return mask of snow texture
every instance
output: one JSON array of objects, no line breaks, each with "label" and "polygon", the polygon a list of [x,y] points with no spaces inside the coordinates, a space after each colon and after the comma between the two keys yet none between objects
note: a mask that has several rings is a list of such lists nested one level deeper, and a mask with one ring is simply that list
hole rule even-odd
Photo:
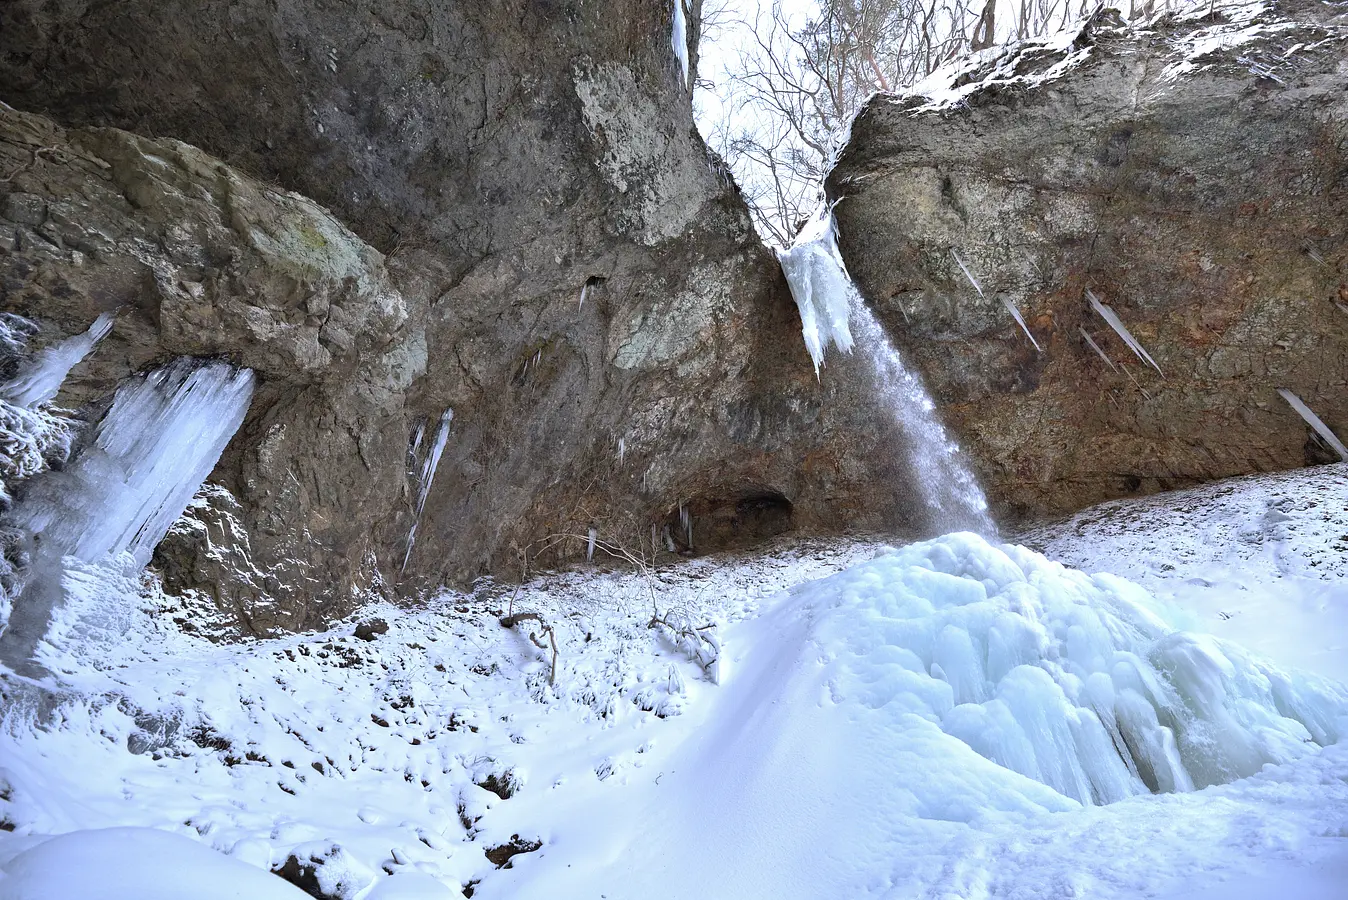
[{"label": "snow texture", "polygon": [[1348,449],[1334,433],[1297,395],[1288,389],[1279,388],[1278,393],[1327,444],[1335,450],[1341,460],[1348,461]]},{"label": "snow texture", "polygon": [[31,408],[53,400],[72,368],[85,358],[99,341],[110,332],[117,314],[108,312],[99,315],[84,333],[68,338],[42,350],[25,363],[15,377],[0,387],[0,396],[16,405]]},{"label": "snow texture", "polygon": [[826,350],[831,344],[843,352],[850,352],[853,342],[849,321],[856,289],[846,270],[837,242],[837,230],[831,206],[824,205],[819,209],[801,231],[790,248],[777,250],[777,255],[800,314],[803,336],[817,375],[824,362]]},{"label": "snow texture", "polygon": [[[131,579],[86,578],[73,605],[104,610],[102,624],[82,613],[80,630],[54,629],[46,661],[61,680],[57,695],[5,678],[0,780],[0,871],[14,881],[14,860],[47,846],[42,877],[76,876],[105,828],[154,828],[266,870],[304,859],[332,897],[454,896],[470,883],[476,898],[822,897],[955,898],[1338,898],[1348,863],[1348,746],[1329,743],[1347,727],[1348,695],[1325,668],[1345,668],[1341,646],[1348,585],[1335,543],[1348,528],[1348,466],[1333,466],[1104,508],[1025,536],[1057,553],[1140,573],[1157,593],[1112,574],[1085,575],[1025,548],[959,533],[898,549],[863,543],[790,545],[754,557],[706,558],[639,574],[579,572],[541,577],[518,590],[483,582],[471,593],[446,593],[420,609],[366,608],[391,626],[373,642],[352,638],[350,626],[226,647],[178,631],[162,610],[169,601]],[[560,651],[556,684],[549,684],[550,655],[497,621],[508,601],[555,624]],[[153,897],[157,837],[123,848],[129,888]],[[673,633],[714,623],[717,683]],[[1202,629],[1239,622],[1286,666]],[[175,857],[208,873],[202,897],[243,877],[182,850]],[[1338,599],[1317,605],[1287,602],[1286,585],[1299,578]],[[527,847],[503,870],[483,854],[516,838]],[[1239,600],[1239,614],[1227,622],[1202,610]],[[1190,584],[1229,565],[1232,582]],[[1234,579],[1268,588],[1255,604]],[[1153,795],[1146,779],[1182,788]],[[653,610],[673,627],[650,627]]]}]

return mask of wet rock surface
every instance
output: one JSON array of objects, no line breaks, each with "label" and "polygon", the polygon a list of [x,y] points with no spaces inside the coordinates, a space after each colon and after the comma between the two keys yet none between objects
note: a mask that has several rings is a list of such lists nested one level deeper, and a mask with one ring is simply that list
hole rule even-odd
[{"label": "wet rock surface", "polygon": [[[1086,62],[1035,88],[1003,81],[970,94],[959,105],[922,110],[925,101],[876,98],[860,116],[830,184],[849,270],[893,337],[921,370],[947,421],[969,451],[994,505],[1004,517],[1062,513],[1104,500],[1232,476],[1337,460],[1275,391],[1290,387],[1341,436],[1348,428],[1348,104],[1348,22],[1340,5],[1284,3],[1243,24],[1219,14],[1129,34],[1103,17],[1066,50],[1023,57],[1021,68],[1040,71],[1085,48]],[[1109,306],[1159,366],[1159,373],[1137,357],[1088,302],[1087,289]],[[1003,304],[1017,306],[1044,352],[1036,350]],[[983,287],[981,297],[959,269],[956,253]],[[1083,335],[1083,329],[1110,359],[1102,360]]]}]

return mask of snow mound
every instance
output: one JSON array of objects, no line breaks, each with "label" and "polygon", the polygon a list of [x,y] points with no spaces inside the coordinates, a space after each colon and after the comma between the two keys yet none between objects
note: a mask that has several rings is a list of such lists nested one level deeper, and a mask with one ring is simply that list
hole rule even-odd
[{"label": "snow mound", "polygon": [[825,351],[831,344],[844,352],[850,352],[854,342],[849,325],[851,304],[856,289],[848,274],[837,243],[837,230],[831,206],[823,205],[803,228],[790,248],[777,251],[778,258],[801,316],[803,336],[817,373],[824,360]]},{"label": "snow mound", "polygon": [[1105,804],[1146,792],[1186,791],[1253,775],[1266,764],[1293,761],[1348,734],[1348,691],[1315,675],[1285,671],[1221,639],[1177,630],[1169,624],[1167,612],[1146,590],[1110,575],[1086,576],[1018,546],[993,546],[974,534],[956,534],[905,548],[822,581],[808,590],[815,616],[814,639],[824,653],[831,702],[879,713],[894,733],[939,727],[984,757],[1082,804]]},{"label": "snow mound", "polygon": [[64,900],[77,897],[87,900],[177,900],[188,896],[200,900],[303,900],[309,895],[275,876],[245,862],[225,856],[187,837],[151,828],[121,827],[76,831],[42,841],[18,853],[0,866],[0,896],[17,900]]}]

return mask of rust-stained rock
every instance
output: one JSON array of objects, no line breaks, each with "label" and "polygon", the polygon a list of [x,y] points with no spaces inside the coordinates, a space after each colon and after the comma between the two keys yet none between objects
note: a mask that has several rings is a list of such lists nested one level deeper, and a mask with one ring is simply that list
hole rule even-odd
[{"label": "rust-stained rock", "polygon": [[[1071,50],[1090,49],[1086,62],[1037,87],[1004,84],[979,90],[958,107],[923,111],[919,101],[876,98],[856,120],[846,152],[830,178],[848,268],[896,341],[921,369],[946,419],[971,454],[995,507],[1005,516],[1061,513],[1111,498],[1335,459],[1275,390],[1290,387],[1342,437],[1348,430],[1348,121],[1348,18],[1332,4],[1278,3],[1254,22],[1270,25],[1250,40],[1213,41],[1210,53],[1184,56],[1202,30],[1223,28],[1222,14],[1130,35],[1101,17]],[[1138,358],[1088,302],[1087,289],[1112,309],[1158,365],[1160,373]],[[1008,300],[1022,312],[1043,353],[1038,353],[1003,305]],[[952,252],[965,262],[987,295],[980,297],[961,272]],[[1025,57],[1041,72],[1065,53]],[[1108,363],[1090,347],[1082,329],[1103,349]]]}]

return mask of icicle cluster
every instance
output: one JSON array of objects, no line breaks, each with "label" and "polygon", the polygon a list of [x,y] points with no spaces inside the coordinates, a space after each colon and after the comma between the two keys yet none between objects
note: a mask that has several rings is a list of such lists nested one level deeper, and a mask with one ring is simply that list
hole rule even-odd
[{"label": "icicle cluster", "polygon": [[67,468],[36,480],[12,518],[14,523],[42,540],[45,555],[74,556],[86,562],[96,562],[111,555],[127,553],[142,567],[215,465],[225,447],[244,419],[253,391],[252,371],[220,362],[201,364],[183,359],[120,386],[92,441]]},{"label": "icicle cluster", "polygon": [[849,353],[854,343],[850,327],[850,313],[856,289],[846,270],[838,247],[836,226],[831,206],[822,206],[800,233],[790,248],[777,251],[778,258],[800,313],[803,336],[817,374],[830,344]]},{"label": "icicle cluster", "polygon": [[671,43],[675,56],[679,63],[683,87],[688,88],[690,71],[686,17],[683,5],[684,0],[673,0],[674,6],[671,34]]},{"label": "icicle cluster", "polygon": [[[414,506],[414,517],[408,536],[402,570],[406,570],[415,542],[416,534],[422,512],[448,439],[453,413],[453,409],[446,409],[440,419],[436,432],[421,464]],[[414,433],[410,450],[411,456],[415,459],[424,435],[424,424],[419,423]]]}]

